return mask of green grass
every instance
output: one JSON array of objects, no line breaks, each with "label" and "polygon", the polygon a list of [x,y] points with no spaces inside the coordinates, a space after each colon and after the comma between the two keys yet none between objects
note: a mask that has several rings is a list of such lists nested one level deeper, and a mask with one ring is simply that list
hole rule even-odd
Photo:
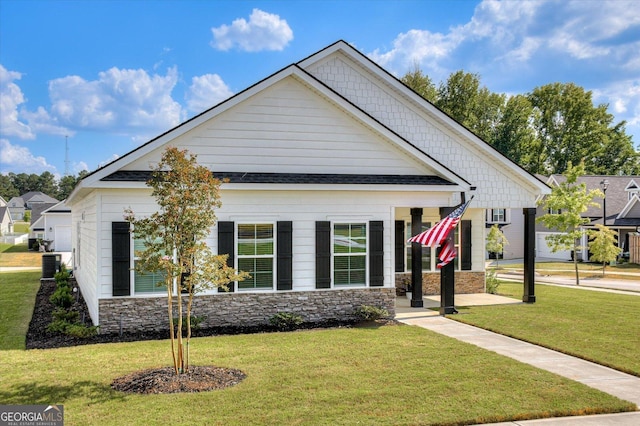
[{"label": "green grass", "polygon": [[[144,369],[171,365],[169,340],[81,346],[48,350],[7,350],[11,345],[0,351],[0,363],[3,367],[0,383],[0,402],[11,405],[36,404],[64,404],[66,425],[104,425],[204,424],[219,425],[331,425],[358,424],[393,425],[468,424],[635,410],[634,405],[581,384],[479,348],[418,327],[388,326],[376,328],[351,328],[215,337],[193,339],[191,347],[192,365],[212,365],[241,369],[248,377],[237,386],[222,390],[192,394],[150,395],[129,395],[111,390],[110,383],[117,377]],[[0,312],[15,309],[1,322],[10,326],[0,329],[0,341],[27,322],[13,319],[31,312],[39,273],[2,274],[0,289]],[[23,294],[24,301],[17,301],[17,294]],[[530,305],[517,305],[524,310]],[[30,292],[19,287],[31,287]]]},{"label": "green grass", "polygon": [[[536,303],[523,305],[475,306],[464,310],[465,315],[451,316],[452,319],[467,323],[599,363],[640,377],[640,331],[640,296],[623,295],[611,293],[544,285],[537,284],[536,289]],[[522,284],[504,283],[499,286],[499,293],[519,297],[522,292]]]},{"label": "green grass", "polygon": [[29,231],[30,224],[27,222],[15,222],[14,225],[14,233],[28,233]]},{"label": "green grass", "polygon": [[0,243],[0,267],[40,267],[42,260],[42,253],[35,251],[29,251],[26,243],[13,245],[13,244]]},{"label": "green grass", "polygon": [[25,349],[25,339],[34,305],[36,294],[39,288],[39,284],[40,272],[22,272],[20,273],[1,273],[0,278],[1,282],[0,287],[0,350],[15,349]]},{"label": "green grass", "polygon": [[340,329],[201,338],[192,341],[192,360],[195,365],[215,365],[241,369],[248,377],[237,386],[223,390],[193,394],[153,395],[130,395],[113,391],[109,384],[116,377],[143,369],[170,365],[169,341],[160,341],[84,346],[51,350],[17,351],[0,352],[0,361],[4,366],[0,397],[4,404],[64,404],[66,425],[137,425],[162,424],[263,425],[267,424],[308,425],[372,424],[385,425],[462,424],[525,418],[631,410],[631,404],[578,383],[417,327],[390,326],[377,328]]}]

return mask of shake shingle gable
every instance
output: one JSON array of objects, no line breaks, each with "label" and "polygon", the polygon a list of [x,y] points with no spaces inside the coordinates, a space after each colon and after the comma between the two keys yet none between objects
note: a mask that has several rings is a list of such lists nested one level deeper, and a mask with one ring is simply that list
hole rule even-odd
[{"label": "shake shingle gable", "polygon": [[[318,174],[294,173],[214,172],[215,176],[220,179],[228,179],[230,183],[275,184],[339,184],[374,185],[419,185],[423,186],[456,185],[438,176],[428,175],[374,175],[352,174]],[[120,170],[100,180],[105,181],[136,182],[147,182],[151,177],[152,171],[128,171]]]}]

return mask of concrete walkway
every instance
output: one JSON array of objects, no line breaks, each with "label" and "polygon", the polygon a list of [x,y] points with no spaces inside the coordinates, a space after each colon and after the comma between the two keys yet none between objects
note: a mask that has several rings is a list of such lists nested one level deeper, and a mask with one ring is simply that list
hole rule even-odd
[{"label": "concrete walkway", "polygon": [[[640,407],[640,378],[590,362],[505,336],[445,318],[429,308],[439,306],[439,296],[432,296],[424,299],[426,308],[411,308],[407,298],[398,298],[396,302],[396,319],[402,323],[418,326],[480,347],[571,379],[631,402]],[[499,425],[558,425],[562,426],[577,425],[640,425],[640,411],[630,413],[546,419],[501,423]],[[485,294],[475,295],[456,295],[456,306],[464,306],[523,303],[517,300],[500,296]]]}]

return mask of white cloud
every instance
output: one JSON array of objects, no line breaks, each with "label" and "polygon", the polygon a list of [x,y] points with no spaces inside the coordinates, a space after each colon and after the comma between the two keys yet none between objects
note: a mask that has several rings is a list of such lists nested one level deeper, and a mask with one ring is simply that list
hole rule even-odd
[{"label": "white cloud", "polygon": [[611,43],[610,41],[624,36],[625,32],[640,25],[640,14],[629,12],[638,8],[633,0],[598,2],[541,0],[537,1],[518,1],[485,0],[476,7],[473,16],[468,23],[450,28],[447,32],[435,33],[422,29],[413,29],[397,36],[391,49],[385,52],[378,50],[368,54],[373,60],[394,71],[404,73],[416,62],[427,71],[441,69],[456,60],[466,66],[476,62],[491,65],[493,59],[506,60],[513,66],[535,60],[537,54],[552,54],[574,58],[578,60],[594,59],[619,63],[621,67],[636,69],[640,66],[637,53],[640,49],[640,43],[635,40]]},{"label": "white cloud", "polygon": [[18,106],[25,102],[24,96],[19,86],[13,81],[21,79],[22,74],[14,71],[9,71],[0,64],[0,134],[8,137],[13,136],[22,139],[34,139],[35,135],[29,125],[20,121],[19,118]]},{"label": "white cloud", "polygon": [[210,45],[216,49],[226,51],[236,46],[241,50],[252,52],[256,52],[264,50],[283,50],[293,38],[293,32],[285,20],[280,18],[279,15],[271,14],[258,9],[253,9],[248,22],[242,17],[233,21],[231,25],[223,25],[212,29],[214,39]]},{"label": "white cloud", "polygon": [[49,84],[49,92],[52,103],[51,115],[64,125],[75,129],[109,131],[122,134],[138,134],[142,132],[153,134],[167,130],[176,125],[184,118],[181,106],[171,98],[171,93],[177,82],[177,70],[173,68],[169,69],[166,75],[149,75],[145,70],[121,69],[114,67],[99,74],[97,80],[87,81],[78,76],[69,76],[53,80]]},{"label": "white cloud", "polygon": [[605,87],[593,91],[593,98],[595,103],[608,103],[610,109],[615,116],[617,120],[626,120],[629,126],[640,126],[640,79],[630,80],[618,81]]},{"label": "white cloud", "polygon": [[188,108],[191,112],[199,113],[217,104],[233,95],[233,93],[218,74],[207,74],[200,76],[192,77],[192,83],[188,90],[186,97]]},{"label": "white cloud", "polygon": [[49,171],[55,174],[56,168],[52,165],[48,164],[45,158],[41,156],[34,156],[28,148],[11,144],[9,140],[5,139],[0,139],[0,164],[2,164],[2,169],[9,168],[15,173],[31,173],[40,174],[45,171]]},{"label": "white cloud", "polygon": [[110,158],[106,159],[106,160],[99,163],[98,168],[102,167],[120,158],[120,156],[116,154],[112,154]]}]

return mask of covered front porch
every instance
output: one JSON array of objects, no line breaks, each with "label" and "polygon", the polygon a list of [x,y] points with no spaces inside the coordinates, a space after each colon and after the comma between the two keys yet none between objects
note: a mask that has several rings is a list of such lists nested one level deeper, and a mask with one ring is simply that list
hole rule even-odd
[{"label": "covered front porch", "polygon": [[[474,206],[472,202],[456,227],[450,234],[457,252],[455,259],[440,269],[438,267],[440,247],[428,247],[415,243],[406,243],[409,238],[430,228],[454,210],[458,206],[446,207],[403,207],[395,209],[395,246],[394,253],[395,275],[395,286],[398,294],[399,308],[434,308],[433,304],[437,301],[440,315],[456,313],[455,305],[465,305],[464,300],[471,295],[476,295],[471,301],[494,300],[500,296],[488,295],[484,300],[478,295],[485,295],[485,243],[486,239],[485,208]],[[523,208],[524,222],[523,228],[524,252],[524,273],[522,302],[535,303],[534,279],[535,275],[535,208]],[[404,292],[410,293],[410,300],[403,296]],[[508,299],[508,303],[513,303],[513,299]]]}]

